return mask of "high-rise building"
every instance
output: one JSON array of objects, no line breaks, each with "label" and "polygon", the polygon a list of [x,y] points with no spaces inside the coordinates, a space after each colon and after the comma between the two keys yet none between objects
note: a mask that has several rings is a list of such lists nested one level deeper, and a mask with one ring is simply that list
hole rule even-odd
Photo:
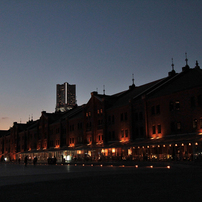
[{"label": "high-rise building", "polygon": [[71,85],[66,82],[63,84],[57,84],[56,87],[56,111],[60,111],[64,112],[64,111],[72,109],[76,104],[76,85]]}]

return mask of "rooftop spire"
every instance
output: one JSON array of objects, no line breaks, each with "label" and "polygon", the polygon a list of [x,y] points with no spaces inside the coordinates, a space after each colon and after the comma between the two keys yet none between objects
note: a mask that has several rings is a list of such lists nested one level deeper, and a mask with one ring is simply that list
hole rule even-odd
[{"label": "rooftop spire", "polygon": [[183,68],[182,66],[182,70],[183,72],[189,70],[190,68],[188,64],[187,53],[185,51],[185,58],[186,64]]},{"label": "rooftop spire", "polygon": [[134,85],[134,74],[132,74],[132,85]]},{"label": "rooftop spire", "polygon": [[171,67],[172,65],[172,72],[174,69],[173,59],[172,57],[172,62]]},{"label": "rooftop spire", "polygon": [[198,61],[196,59],[196,64],[195,68],[200,69],[200,67]]},{"label": "rooftop spire", "polygon": [[103,95],[105,95],[105,85],[103,85]]},{"label": "rooftop spire", "polygon": [[188,64],[187,53],[185,51],[185,56],[186,66],[188,66]]}]

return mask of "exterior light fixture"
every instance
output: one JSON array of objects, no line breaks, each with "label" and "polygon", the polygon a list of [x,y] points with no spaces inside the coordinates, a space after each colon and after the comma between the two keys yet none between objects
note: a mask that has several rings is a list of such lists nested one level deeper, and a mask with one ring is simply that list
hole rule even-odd
[{"label": "exterior light fixture", "polygon": [[150,168],[153,168],[153,165],[151,165]]},{"label": "exterior light fixture", "polygon": [[138,168],[138,165],[135,165],[136,168]]},{"label": "exterior light fixture", "polygon": [[170,169],[170,166],[167,166],[168,169]]}]

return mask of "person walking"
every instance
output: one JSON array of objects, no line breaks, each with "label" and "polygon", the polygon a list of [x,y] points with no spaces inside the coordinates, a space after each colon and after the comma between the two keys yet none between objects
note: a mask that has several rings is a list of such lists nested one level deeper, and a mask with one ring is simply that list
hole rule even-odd
[{"label": "person walking", "polygon": [[24,160],[25,166],[27,166],[27,162],[28,158],[27,160],[28,157],[26,155]]}]

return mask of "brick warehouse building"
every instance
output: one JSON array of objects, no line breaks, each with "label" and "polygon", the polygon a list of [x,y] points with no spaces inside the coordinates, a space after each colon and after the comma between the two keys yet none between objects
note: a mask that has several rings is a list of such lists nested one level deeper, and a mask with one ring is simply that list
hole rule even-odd
[{"label": "brick warehouse building", "polygon": [[48,158],[56,157],[58,162],[69,161],[73,159],[82,160],[90,159],[95,161],[102,160],[182,160],[200,160],[202,153],[202,71],[196,62],[195,68],[190,68],[186,62],[186,66],[182,68],[182,72],[176,73],[173,68],[167,77],[139,86],[135,86],[134,81],[128,90],[112,95],[99,94],[96,92],[91,92],[91,97],[87,103],[81,106],[76,106],[70,111],[49,113],[43,111],[40,118],[34,121],[32,120],[24,124],[14,122],[13,126],[7,131],[0,131],[0,158],[10,160],[23,159],[26,155],[32,160],[36,155],[39,162],[47,162]]}]

